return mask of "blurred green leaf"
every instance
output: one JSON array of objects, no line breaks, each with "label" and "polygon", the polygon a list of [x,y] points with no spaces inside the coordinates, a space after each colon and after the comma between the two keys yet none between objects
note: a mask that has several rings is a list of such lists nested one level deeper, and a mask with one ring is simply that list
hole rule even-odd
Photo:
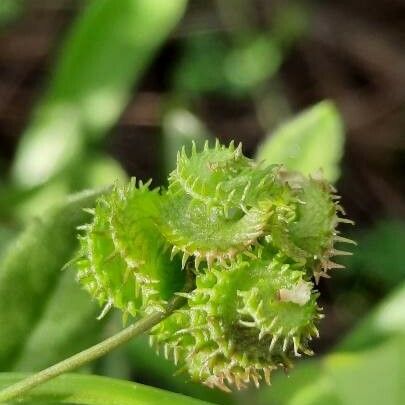
[{"label": "blurred green leaf", "polygon": [[218,92],[233,96],[240,96],[255,90],[267,79],[275,74],[281,64],[281,55],[277,45],[268,33],[252,32],[241,35],[231,44],[222,36],[216,33],[207,33],[194,35],[186,40],[182,56],[176,68],[173,79],[175,88],[181,93],[196,95],[203,93],[211,93]]},{"label": "blurred green leaf", "polygon": [[25,338],[24,345],[15,360],[12,369],[14,371],[27,371],[40,370],[77,352],[94,344],[105,322],[97,321],[96,318],[100,310],[97,306],[89,297],[88,293],[81,289],[75,280],[75,276],[71,271],[67,271],[60,276],[55,286],[54,290],[47,299],[41,315]]},{"label": "blurred green leaf", "polygon": [[0,184],[0,219],[7,222],[15,220],[14,215],[16,210],[20,205],[25,203],[28,200],[35,197],[36,194],[40,191],[41,187],[36,187],[29,189],[22,189],[17,187],[13,184],[7,183],[9,184]]},{"label": "blurred green leaf", "polygon": [[[51,402],[54,404],[62,403],[86,405],[159,405],[202,405],[208,403],[178,394],[139,384],[126,381],[97,376],[66,374],[39,387],[32,391],[26,396],[26,400],[18,400],[18,404],[42,404]],[[3,388],[27,376],[23,374],[0,373],[0,387]]]},{"label": "blurred green leaf", "polygon": [[0,224],[0,261],[1,259],[3,254],[7,249],[8,246],[11,242],[18,232],[16,228],[13,227]]},{"label": "blurred green leaf", "polygon": [[44,215],[54,206],[64,202],[70,190],[69,183],[65,176],[53,179],[43,186],[30,189],[31,193],[21,193],[20,197],[15,204],[10,205],[8,215],[17,221],[24,223],[29,223],[33,218]]},{"label": "blurred green leaf", "polygon": [[347,257],[344,264],[353,272],[361,277],[387,289],[397,286],[400,282],[405,281],[405,269],[403,257],[403,253],[405,244],[405,222],[398,220],[386,220],[378,222],[373,228],[363,230],[352,237],[359,243],[354,256]]},{"label": "blurred green leaf", "polygon": [[44,214],[56,204],[62,204],[71,190],[93,189],[111,185],[116,182],[120,183],[127,180],[127,176],[121,166],[117,161],[105,154],[101,153],[88,153],[86,157],[79,161],[72,169],[69,174],[63,173],[49,181],[45,185],[26,191],[14,191],[15,197],[6,194],[3,198],[10,199],[5,201],[0,198],[0,211],[7,203],[10,208],[5,210],[4,215],[11,210],[8,214],[25,223],[32,218]]},{"label": "blurred green leaf", "polygon": [[274,403],[280,405],[321,405],[325,404],[340,405],[377,405],[384,404],[397,405],[405,403],[405,390],[403,384],[405,380],[405,335],[398,335],[371,349],[353,353],[340,352],[329,355],[319,361],[306,362],[298,367],[298,371],[291,371],[291,377],[286,381],[281,381],[282,376],[278,378],[270,389],[265,389],[261,394],[260,404]]},{"label": "blurred green leaf", "polygon": [[339,405],[335,398],[331,398],[330,391],[330,387],[326,378],[323,374],[322,366],[320,362],[315,360],[307,360],[299,364],[297,368],[293,369],[288,376],[278,373],[273,378],[272,386],[264,389],[260,392],[258,404],[263,405],[268,404],[287,405],[322,405],[327,403],[333,405]]},{"label": "blurred green leaf", "polygon": [[[73,351],[86,345],[94,327],[89,320],[95,315],[96,307],[89,299],[85,300],[80,297],[79,287],[74,285],[66,277],[75,277],[71,274],[64,274],[59,271],[71,257],[77,246],[76,227],[88,220],[88,214],[83,212],[82,208],[93,206],[96,198],[101,192],[85,192],[71,197],[66,203],[49,211],[43,218],[35,220],[9,246],[0,263],[0,370],[9,370],[17,367],[19,361],[22,368],[27,368],[27,359],[34,355],[38,345],[44,350],[50,350],[59,358],[65,350]],[[52,326],[55,333],[58,326],[59,321],[60,332],[54,335],[46,332],[46,328]],[[49,353],[43,355],[45,361],[57,360]],[[62,317],[60,311],[65,311],[66,318]],[[69,302],[75,298],[75,303]],[[42,364],[40,358],[36,361]],[[68,342],[69,337],[72,341]]]},{"label": "blurred green leaf", "polygon": [[228,46],[221,36],[214,33],[192,35],[185,39],[183,47],[183,54],[180,58],[175,70],[173,78],[174,86],[179,93],[197,94],[218,91],[218,89],[223,89],[225,80],[224,81],[223,64],[224,56],[228,50]]},{"label": "blurred green leaf", "polygon": [[270,136],[264,142],[259,148],[257,154],[257,160],[264,160],[270,164],[283,163],[290,169],[300,171],[306,174],[314,173],[321,168],[325,176],[329,181],[334,182],[338,179],[340,173],[339,164],[343,153],[344,137],[343,124],[339,113],[333,103],[324,100],[282,125]]},{"label": "blurred green leaf", "polygon": [[175,168],[176,164],[177,153],[184,145],[187,151],[191,149],[192,141],[196,142],[197,146],[201,147],[204,143],[204,141],[211,138],[211,135],[202,122],[191,112],[184,108],[173,108],[164,115],[163,120],[163,155],[165,174],[164,172],[164,177]]},{"label": "blurred green leaf", "polygon": [[105,154],[88,154],[85,161],[76,171],[72,180],[79,189],[92,189],[110,185],[116,182],[123,182],[127,181],[127,176],[120,164],[114,159]]},{"label": "blurred green leaf", "polygon": [[15,21],[21,14],[24,8],[24,4],[23,0],[2,0],[0,3],[0,29],[9,24]]},{"label": "blurred green leaf", "polygon": [[384,343],[369,350],[353,353],[338,353],[327,357],[325,361],[325,368],[332,385],[335,387],[335,391],[342,404],[376,405],[385,404],[401,404],[405,403],[405,391],[403,383],[405,380],[405,335],[395,336]]},{"label": "blurred green leaf", "polygon": [[55,71],[47,93],[34,115],[33,119],[23,136],[16,155],[16,159],[12,172],[14,180],[21,186],[30,187],[41,184],[66,168],[73,167],[83,156],[85,148],[92,142],[97,142],[111,127],[115,123],[129,99],[133,84],[141,78],[147,64],[183,14],[187,0],[173,0],[169,1],[153,0],[97,0],[90,3],[75,23],[61,50],[61,56]]},{"label": "blurred green leaf", "polygon": [[405,283],[386,298],[379,306],[356,327],[343,341],[340,345],[338,349],[349,351],[360,350],[379,343],[393,336],[405,334]]},{"label": "blurred green leaf", "polygon": [[272,28],[271,32],[277,44],[284,50],[290,48],[295,42],[305,38],[310,29],[311,25],[310,16],[311,8],[308,3],[297,3],[284,2],[277,4],[272,19]]},{"label": "blurred green leaf", "polygon": [[240,43],[226,55],[224,67],[225,78],[233,86],[235,90],[242,91],[250,90],[254,89],[270,77],[276,73],[282,60],[280,52],[277,46],[270,36],[264,34],[248,35],[241,39]]}]

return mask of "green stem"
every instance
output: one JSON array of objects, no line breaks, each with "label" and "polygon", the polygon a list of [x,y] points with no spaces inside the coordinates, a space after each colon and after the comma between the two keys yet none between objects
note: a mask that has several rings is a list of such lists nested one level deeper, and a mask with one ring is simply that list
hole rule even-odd
[{"label": "green stem", "polygon": [[0,403],[19,397],[33,388],[50,380],[66,372],[71,371],[92,361],[99,358],[135,337],[149,330],[167,317],[174,311],[184,305],[186,299],[177,295],[168,304],[164,312],[155,312],[150,315],[146,316],[113,336],[89,348],[37,373],[0,391]]}]

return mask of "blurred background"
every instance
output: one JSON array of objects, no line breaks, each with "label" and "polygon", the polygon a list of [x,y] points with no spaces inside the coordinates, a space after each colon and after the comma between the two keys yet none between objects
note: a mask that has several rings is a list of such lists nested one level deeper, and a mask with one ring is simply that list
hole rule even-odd
[{"label": "blurred background", "polygon": [[[106,184],[132,176],[161,185],[174,164],[176,151],[181,144],[218,137],[222,142],[242,141],[245,155],[266,157],[266,149],[289,124],[300,138],[300,131],[315,133],[317,137],[306,157],[310,167],[319,167],[332,154],[333,169],[326,175],[335,182],[347,214],[357,225],[342,231],[358,242],[354,256],[342,261],[349,269],[335,272],[332,279],[320,281],[321,297],[326,316],[321,325],[321,337],[314,345],[316,359],[301,361],[289,377],[276,376],[271,388],[228,396],[185,382],[184,376],[172,377],[174,367],[155,356],[142,339],[106,357],[88,371],[137,381],[218,403],[299,404],[405,404],[405,336],[405,187],[405,3],[399,0],[367,2],[363,1],[199,0],[147,1],[0,0],[0,259],[27,224],[73,192]],[[28,303],[35,308],[29,329],[0,356],[0,371],[33,371],[60,359],[120,329],[120,316],[111,315],[101,322],[94,321],[98,311],[68,279],[58,273],[41,281],[44,293]],[[74,303],[79,318],[72,317],[61,332],[59,299]],[[0,317],[0,342],[14,337],[14,329]],[[300,123],[298,115],[312,110],[314,123]],[[6,278],[0,265],[0,301]],[[334,139],[329,143],[328,130],[338,132]],[[54,340],[47,337],[60,330]]]}]

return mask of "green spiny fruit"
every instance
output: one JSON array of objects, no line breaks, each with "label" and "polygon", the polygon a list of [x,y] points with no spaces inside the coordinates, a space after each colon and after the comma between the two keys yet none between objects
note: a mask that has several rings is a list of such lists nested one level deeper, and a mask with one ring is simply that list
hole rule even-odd
[{"label": "green spiny fruit", "polygon": [[238,212],[231,216],[226,217],[222,209],[214,206],[209,207],[200,201],[196,201],[187,196],[166,196],[166,201],[163,210],[162,220],[160,224],[160,230],[167,240],[169,244],[173,246],[172,253],[183,252],[183,268],[189,256],[195,257],[195,267],[198,271],[200,261],[205,260],[210,267],[213,262],[219,261],[225,266],[228,259],[231,263],[238,254],[249,254],[252,248],[264,234],[264,230],[270,214],[268,207],[264,204],[257,208],[251,208],[246,214]]},{"label": "green spiny fruit", "polygon": [[227,261],[232,262],[238,254],[251,255],[251,250],[265,234],[265,229],[277,207],[281,206],[278,212],[285,211],[294,200],[294,195],[287,183],[278,181],[278,173],[282,168],[279,164],[264,168],[242,155],[240,144],[235,150],[232,142],[227,148],[217,142],[212,150],[206,142],[203,151],[198,153],[194,144],[189,158],[184,148],[178,155],[177,167],[169,176],[169,187],[164,199],[160,230],[172,247],[173,256],[180,251],[183,255],[183,267],[190,256],[195,257],[195,266],[198,270],[200,261],[206,261],[209,267],[217,260],[225,266]]},{"label": "green spiny fruit", "polygon": [[176,196],[181,195],[187,195],[194,200],[201,201],[204,205],[222,207],[226,214],[229,209],[239,208],[245,211],[252,206],[256,206],[263,193],[268,193],[274,181],[274,176],[281,165],[275,165],[264,168],[242,155],[242,144],[235,148],[233,140],[228,147],[221,145],[217,140],[214,148],[210,149],[207,141],[202,152],[198,152],[194,143],[189,157],[184,147],[177,155],[177,167],[169,176],[169,183],[168,194]]},{"label": "green spiny fruit", "polygon": [[[151,341],[158,350],[161,346],[167,358],[169,354],[192,379],[210,386],[228,390],[232,387],[241,388],[252,382],[258,386],[262,380],[269,383],[271,371],[279,367],[290,368],[293,358],[312,353],[309,347],[309,341],[318,336],[317,324],[322,315],[317,304],[318,292],[314,290],[313,277],[317,283],[320,276],[328,276],[327,270],[342,267],[331,260],[332,256],[350,254],[334,248],[336,242],[353,243],[348,239],[341,237],[336,229],[339,222],[351,222],[338,216],[343,210],[331,186],[321,178],[308,178],[298,173],[288,171],[282,165],[264,166],[244,157],[240,146],[217,144],[211,149],[207,143],[201,152],[194,145],[189,156],[184,149],[178,154],[177,167],[170,175],[168,190],[149,190],[148,185],[131,183],[128,187],[115,187],[112,192],[100,199],[95,209],[89,211],[94,215],[92,223],[81,228],[86,232],[81,238],[81,257],[78,261],[80,283],[107,309],[114,306],[122,310],[125,315],[142,315],[162,309],[168,299],[176,293],[187,297],[187,304],[155,327],[151,333]],[[186,271],[195,279],[195,289],[191,292],[181,293]],[[177,253],[182,253],[182,260],[178,259]]]},{"label": "green spiny fruit", "polygon": [[317,282],[321,276],[328,277],[327,271],[343,267],[330,259],[334,256],[350,255],[350,252],[335,249],[334,243],[354,243],[352,240],[339,236],[336,228],[339,222],[354,224],[349,220],[338,216],[338,212],[345,213],[338,201],[339,197],[335,195],[333,187],[323,179],[307,178],[298,173],[284,171],[280,176],[292,189],[296,199],[293,209],[288,208],[290,214],[288,220],[280,221],[276,215],[272,218],[268,236],[279,249],[294,260],[304,264],[308,262]]},{"label": "green spiny fruit", "polygon": [[270,371],[281,365],[290,367],[290,357],[299,356],[303,353],[312,354],[308,347],[308,341],[319,334],[315,323],[322,316],[316,303],[317,293],[313,291],[313,284],[305,279],[305,274],[299,266],[290,264],[287,258],[281,254],[272,255],[264,251],[261,258],[234,263],[225,271],[219,266],[214,266],[197,276],[196,289],[188,295],[188,306],[178,311],[155,328],[151,339],[153,343],[165,347],[166,354],[173,352],[176,361],[180,358],[183,365],[194,380],[200,381],[209,386],[216,386],[228,391],[227,385],[234,385],[239,389],[251,380],[257,385],[261,379],[269,382]]},{"label": "green spiny fruit", "polygon": [[134,316],[140,313],[148,313],[155,310],[162,310],[168,298],[181,289],[184,283],[184,273],[180,271],[179,261],[171,261],[165,250],[165,243],[156,226],[157,217],[159,216],[160,196],[157,190],[150,191],[148,187],[140,182],[137,188],[134,180],[126,187],[115,186],[111,193],[99,199],[94,210],[88,210],[93,216],[93,223],[80,227],[86,233],[80,237],[81,245],[81,258],[76,262],[79,269],[78,278],[84,286],[101,304],[105,305],[103,313],[112,307],[120,308],[126,318],[127,314]]}]

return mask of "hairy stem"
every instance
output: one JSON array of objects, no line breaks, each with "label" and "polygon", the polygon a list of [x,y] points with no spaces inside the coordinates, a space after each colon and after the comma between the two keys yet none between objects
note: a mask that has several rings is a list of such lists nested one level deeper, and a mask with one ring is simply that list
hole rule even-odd
[{"label": "hairy stem", "polygon": [[172,312],[184,305],[186,299],[176,295],[168,304],[164,312],[155,312],[150,315],[146,316],[113,336],[89,348],[37,373],[0,391],[0,403],[19,397],[35,387],[48,381],[62,374],[76,369],[94,360],[99,358],[132,339],[147,331],[172,314]]}]

